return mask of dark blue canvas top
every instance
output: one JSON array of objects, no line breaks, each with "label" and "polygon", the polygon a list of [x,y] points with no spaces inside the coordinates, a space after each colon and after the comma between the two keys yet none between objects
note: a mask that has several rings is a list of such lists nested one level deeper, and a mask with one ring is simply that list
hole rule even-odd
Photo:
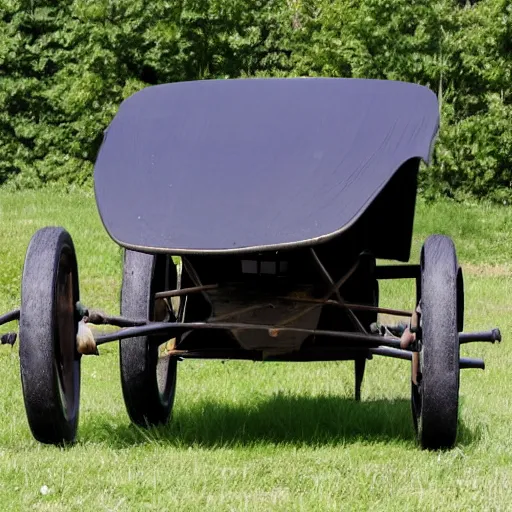
[{"label": "dark blue canvas top", "polygon": [[120,244],[133,249],[160,250],[175,253],[269,249],[298,243],[311,244],[329,239],[353,224],[402,164],[413,157],[427,161],[438,129],[439,117],[436,95],[425,87],[401,82],[353,79],[300,78],[296,79],[251,79],[186,82],[148,87],[124,101],[109,128],[97,159],[95,170],[95,191],[100,214],[109,234]]}]

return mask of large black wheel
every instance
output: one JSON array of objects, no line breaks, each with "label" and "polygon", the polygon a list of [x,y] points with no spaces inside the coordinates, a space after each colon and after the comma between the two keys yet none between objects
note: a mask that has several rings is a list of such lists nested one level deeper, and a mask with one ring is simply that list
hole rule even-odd
[{"label": "large black wheel", "polygon": [[[120,341],[120,365],[123,394],[127,411],[132,422],[143,427],[168,423],[174,401],[177,367],[177,359],[164,355],[159,349],[159,345],[167,340],[154,336],[141,336]],[[121,314],[126,317],[159,321],[175,321],[175,316],[170,301],[166,302],[162,300],[154,301],[155,293],[177,286],[177,271],[172,259],[166,255],[150,255],[127,250],[125,253],[123,279],[121,293]]]},{"label": "large black wheel", "polygon": [[80,356],[76,349],[76,337],[79,320],[75,306],[79,298],[78,272],[75,251],[71,237],[63,228],[47,227],[36,232],[29,244],[24,265],[21,289],[21,309],[19,329],[21,376],[24,400],[29,425],[34,436],[40,442],[51,444],[72,443],[76,436],[79,412],[80,374]]},{"label": "large black wheel", "polygon": [[416,380],[412,385],[412,402],[413,416],[420,444],[424,449],[441,449],[453,447],[457,434],[459,383],[459,345],[458,328],[461,324],[463,314],[461,300],[461,275],[453,242],[447,236],[433,235],[426,240],[421,252],[421,278],[420,317],[421,335],[419,341],[418,373]]}]

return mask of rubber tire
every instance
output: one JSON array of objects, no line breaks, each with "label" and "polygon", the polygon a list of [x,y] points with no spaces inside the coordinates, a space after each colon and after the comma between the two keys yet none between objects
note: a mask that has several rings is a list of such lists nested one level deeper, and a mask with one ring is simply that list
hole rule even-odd
[{"label": "rubber tire", "polygon": [[74,306],[79,299],[78,272],[75,251],[71,237],[63,228],[48,227],[37,231],[30,241],[25,260],[21,288],[21,309],[19,326],[21,378],[25,407],[29,425],[33,435],[39,442],[58,445],[72,443],[76,438],[79,412],[80,378],[80,356],[76,349],[76,337],[79,319]]},{"label": "rubber tire", "polygon": [[[123,396],[128,414],[132,422],[143,427],[168,423],[174,402],[176,382],[177,358],[158,358],[158,345],[166,340],[148,336],[120,340],[120,368]],[[121,314],[126,317],[152,320],[154,316],[154,294],[167,288],[166,281],[166,266],[173,267],[168,255],[152,255],[125,250],[123,278],[121,293]]]},{"label": "rubber tire", "polygon": [[450,238],[440,235],[433,235],[425,241],[421,255],[421,312],[420,371],[421,377],[418,386],[412,385],[412,408],[419,441],[423,449],[449,449],[455,445],[457,433],[459,385],[459,347],[458,328],[460,324],[461,306],[457,299],[460,294],[460,274],[454,245]]}]

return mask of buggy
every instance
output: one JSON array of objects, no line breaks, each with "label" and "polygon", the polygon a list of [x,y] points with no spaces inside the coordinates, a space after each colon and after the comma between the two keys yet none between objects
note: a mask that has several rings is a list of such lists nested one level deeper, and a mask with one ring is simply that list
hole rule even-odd
[{"label": "buggy", "polygon": [[[142,426],[167,423],[173,406],[179,360],[190,358],[272,361],[355,361],[355,400],[359,400],[367,360],[379,355],[411,361],[411,399],[413,420],[421,447],[431,449],[452,447],[456,441],[460,368],[484,368],[483,360],[460,357],[460,343],[501,340],[499,330],[463,334],[464,314],[463,277],[451,239],[435,234],[424,241],[419,264],[409,264],[420,161],[429,162],[439,126],[439,110],[436,96],[426,87],[408,83],[376,80],[307,78],[218,80],[177,83],[148,87],[125,100],[106,132],[95,165],[95,194],[100,217],[111,238],[125,249],[120,316],[108,316],[80,304],[78,270],[72,239],[63,228],[48,227],[36,232],[29,245],[23,271],[20,309],[0,318],[19,318],[20,363],[24,398],[29,424],[35,438],[44,443],[69,443],[75,439],[78,419],[81,357],[107,342],[119,342],[123,397],[131,421]],[[379,307],[379,280],[413,279],[416,286],[415,309],[408,311]],[[110,324],[120,327],[117,331],[93,335],[89,324]],[[387,325],[379,323],[379,313],[401,317],[404,321]],[[392,260],[392,264],[377,264],[377,259]]]}]

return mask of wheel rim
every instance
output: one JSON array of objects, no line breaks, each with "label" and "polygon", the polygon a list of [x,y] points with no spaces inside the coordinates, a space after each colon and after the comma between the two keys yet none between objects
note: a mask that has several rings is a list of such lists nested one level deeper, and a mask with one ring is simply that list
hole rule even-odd
[{"label": "wheel rim", "polygon": [[[168,356],[161,356],[161,348],[167,344],[168,340],[163,343],[153,343],[149,340],[150,350],[154,352],[153,357],[156,357],[155,372],[156,384],[160,403],[165,409],[174,398],[174,390],[176,379],[176,360]],[[171,301],[153,299],[153,303],[150,309],[152,321],[167,322],[176,320]],[[156,291],[166,291],[170,289],[170,274],[169,267],[173,264],[167,256],[163,268],[155,269],[156,274],[161,273],[160,278],[156,276],[155,283],[163,283],[163,286],[158,286],[158,290],[155,288],[152,292],[153,298]],[[176,278],[176,283],[173,283],[173,288],[179,285]]]},{"label": "wheel rim", "polygon": [[76,367],[78,357],[74,341],[76,336],[74,282],[75,278],[70,251],[66,250],[61,253],[59,261],[55,301],[56,307],[55,312],[56,318],[54,323],[55,333],[55,361],[59,390],[66,419],[73,418],[76,408],[76,398],[75,394],[77,374]]},{"label": "wheel rim", "polygon": [[172,393],[175,382],[175,372],[171,371],[176,363],[175,359],[168,356],[163,357],[158,357],[156,372],[156,376],[157,384],[160,400],[163,406],[167,406],[172,397]]},{"label": "wheel rim", "polygon": [[411,395],[415,425],[416,429],[421,428],[420,421],[422,409],[422,375],[421,371],[422,365],[421,340],[419,343],[420,345],[418,355],[419,357],[417,375],[416,374],[417,381],[417,385],[412,381],[412,397]]}]

